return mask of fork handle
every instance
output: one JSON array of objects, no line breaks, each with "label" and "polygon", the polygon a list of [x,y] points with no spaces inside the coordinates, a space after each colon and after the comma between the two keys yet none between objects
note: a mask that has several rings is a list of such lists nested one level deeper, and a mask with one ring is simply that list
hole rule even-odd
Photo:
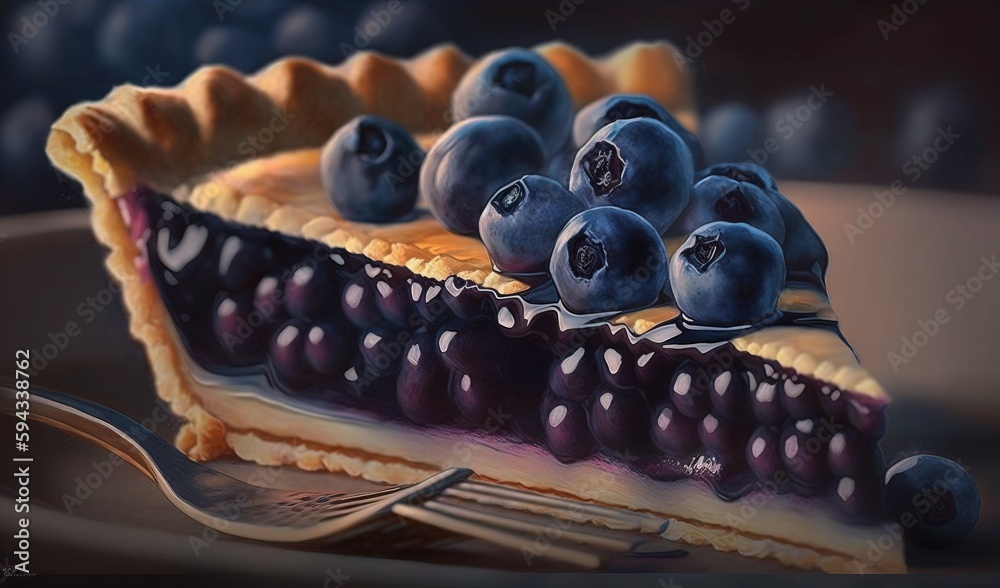
[{"label": "fork handle", "polygon": [[[30,418],[87,439],[117,454],[155,482],[150,455],[165,456],[180,455],[168,442],[134,420],[119,412],[64,394],[33,385],[30,389]],[[15,413],[16,390],[3,384],[0,388],[0,412],[10,415]]]}]

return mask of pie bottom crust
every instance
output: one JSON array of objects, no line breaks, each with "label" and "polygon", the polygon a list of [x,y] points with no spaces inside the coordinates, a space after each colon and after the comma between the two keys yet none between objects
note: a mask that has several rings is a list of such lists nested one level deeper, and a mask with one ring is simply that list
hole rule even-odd
[{"label": "pie bottom crust", "polygon": [[[240,423],[243,427],[227,425],[220,413],[251,415],[231,404],[226,411],[213,407],[213,403],[240,402],[224,391],[213,391],[196,381],[188,367],[184,351],[175,343],[171,322],[153,284],[141,277],[135,262],[140,250],[129,240],[129,231],[115,200],[106,195],[99,177],[89,164],[81,177],[92,201],[92,221],[97,239],[111,249],[106,262],[111,275],[122,283],[124,303],[130,315],[130,333],[145,346],[159,395],[170,404],[171,409],[187,421],[176,438],[176,445],[193,459],[204,461],[231,454],[259,464],[293,466],[308,470],[326,470],[393,484],[419,481],[442,468],[474,465],[461,460],[463,452],[453,452],[459,463],[427,463],[392,456],[405,452],[406,442],[399,445],[400,452],[370,453],[363,447],[318,442],[292,434],[280,439],[257,430],[254,423]],[[706,488],[687,481],[665,483],[645,480],[634,474],[634,480],[621,480],[628,472],[603,461],[608,469],[592,466],[591,461],[557,467],[552,488],[533,478],[531,489],[589,500],[615,506],[633,506],[639,494],[647,498],[637,509],[671,520],[664,537],[696,545],[709,545],[720,551],[735,551],[750,557],[775,559],[789,566],[839,573],[906,572],[902,542],[895,542],[889,550],[873,549],[880,557],[872,559],[868,550],[886,530],[881,526],[851,526],[814,515],[811,523],[801,516],[785,525],[781,520],[784,501],[797,499],[759,493],[759,502],[746,497],[730,504],[719,500]],[[835,532],[852,548],[841,550],[824,549],[753,532],[766,520],[790,530],[797,526],[799,537]],[[682,501],[681,513],[690,508],[689,500],[702,501],[704,518],[719,518],[719,525],[677,516],[668,505]],[[481,478],[510,485],[524,484],[523,476],[506,476],[501,472],[482,469],[489,461],[478,460],[475,464]],[[272,406],[266,422],[272,431],[287,411]],[[491,445],[468,438],[470,451],[497,452]],[[309,431],[293,420],[278,426],[295,431]],[[663,500],[663,508],[650,495],[662,500],[664,492],[675,494],[674,499]],[[409,434],[417,443],[424,432],[410,429]],[[552,459],[540,451],[536,459]],[[349,444],[350,435],[340,437]],[[574,486],[566,481],[582,481]]]}]

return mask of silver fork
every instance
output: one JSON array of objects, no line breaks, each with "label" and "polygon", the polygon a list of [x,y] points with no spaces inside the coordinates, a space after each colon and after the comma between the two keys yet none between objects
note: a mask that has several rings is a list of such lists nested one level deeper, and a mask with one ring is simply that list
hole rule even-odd
[{"label": "silver fork", "polygon": [[[400,519],[415,521],[434,528],[518,550],[532,544],[538,534],[552,531],[551,526],[523,517],[504,516],[485,508],[469,508],[458,500],[580,521],[597,521],[627,531],[662,533],[667,522],[649,515],[620,511],[587,503],[546,496],[467,479],[474,473],[462,467],[443,471],[419,483],[353,494],[339,494],[280,490],[248,484],[190,460],[162,438],[121,413],[74,396],[32,387],[30,401],[31,418],[86,438],[118,454],[152,480],[175,507],[194,520],[223,533],[260,541],[303,544],[340,543],[372,533],[385,532],[382,548],[411,539],[414,529],[399,533]],[[612,553],[673,556],[686,552],[673,548],[633,551],[646,542],[632,534],[602,530],[588,526],[561,529],[558,540],[538,555],[589,569],[603,567]],[[13,415],[16,391],[0,385],[0,411]],[[443,495],[450,500],[435,500]]]}]

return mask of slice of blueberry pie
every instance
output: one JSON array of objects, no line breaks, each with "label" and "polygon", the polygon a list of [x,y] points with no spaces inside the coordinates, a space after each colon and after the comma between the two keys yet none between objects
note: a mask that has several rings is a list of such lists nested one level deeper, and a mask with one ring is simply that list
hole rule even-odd
[{"label": "slice of blueberry pie", "polygon": [[483,479],[668,517],[670,537],[802,567],[844,572],[906,569],[900,541],[871,561],[869,545],[883,533],[881,437],[888,398],[841,337],[824,288],[828,252],[814,231],[765,170],[745,163],[702,168],[691,87],[670,45],[634,44],[596,60],[562,44],[496,52],[474,61],[447,46],[402,62],[363,52],[334,68],[304,59],[284,59],[247,78],[223,67],[203,67],[174,89],[117,87],[104,101],[73,106],[54,126],[47,149],[55,164],[81,181],[91,201],[94,233],[109,249],[108,268],[122,284],[133,335],[145,345],[160,394],[187,422],[176,443],[197,460],[232,454],[256,462],[344,472],[378,481],[405,483],[446,467],[470,467]]}]

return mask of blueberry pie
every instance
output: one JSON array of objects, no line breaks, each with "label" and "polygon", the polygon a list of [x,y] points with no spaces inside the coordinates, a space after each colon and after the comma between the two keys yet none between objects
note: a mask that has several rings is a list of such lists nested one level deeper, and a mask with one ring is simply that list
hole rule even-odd
[{"label": "blueberry pie", "polygon": [[638,44],[592,59],[563,44],[496,52],[474,60],[445,45],[404,61],[361,52],[335,68],[298,57],[280,60],[249,78],[222,67],[202,67],[176,88],[117,87],[101,102],[74,105],[54,126],[46,149],[57,167],[80,179],[91,202],[94,232],[109,249],[107,266],[122,285],[132,333],[145,346],[160,396],[187,422],[175,443],[196,460],[232,454],[255,462],[334,471],[399,484],[445,467],[468,466],[484,479],[670,517],[669,537],[797,566],[841,572],[905,570],[900,541],[871,561],[869,548],[883,533],[881,438],[888,398],[842,338],[825,292],[826,248],[766,170],[742,162],[702,169],[691,86],[667,43]]}]

